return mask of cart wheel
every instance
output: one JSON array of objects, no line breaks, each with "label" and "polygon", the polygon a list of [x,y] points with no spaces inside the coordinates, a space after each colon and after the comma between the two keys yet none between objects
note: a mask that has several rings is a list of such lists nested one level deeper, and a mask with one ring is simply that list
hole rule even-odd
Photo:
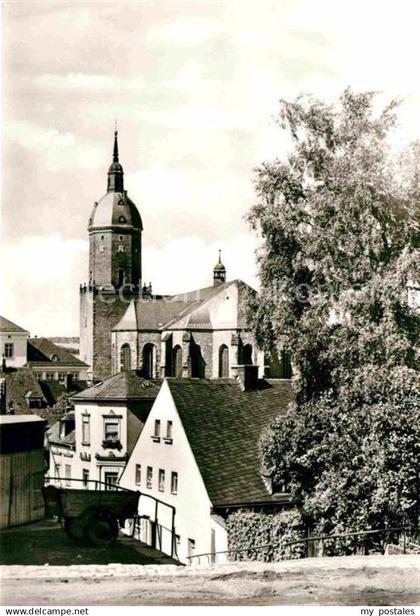
[{"label": "cart wheel", "polygon": [[77,542],[82,540],[86,538],[86,522],[82,518],[76,517],[72,518],[68,517],[64,519],[64,529],[66,533],[72,540]]},{"label": "cart wheel", "polygon": [[112,512],[105,510],[97,510],[89,519],[87,529],[88,536],[95,545],[99,547],[112,544],[117,539],[119,532],[118,522]]}]

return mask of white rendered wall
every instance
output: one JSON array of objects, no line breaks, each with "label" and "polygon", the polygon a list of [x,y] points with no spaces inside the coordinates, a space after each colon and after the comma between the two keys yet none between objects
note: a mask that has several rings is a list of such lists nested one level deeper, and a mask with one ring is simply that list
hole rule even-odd
[{"label": "white rendered wall", "polygon": [[7,367],[18,368],[24,366],[27,361],[27,341],[29,334],[26,332],[2,332],[0,335],[0,350],[2,357],[5,353],[5,344],[10,343],[14,345],[13,352],[13,357],[5,359]]},{"label": "white rendered wall", "polygon": [[[164,382],[120,481],[120,485],[155,497],[176,508],[175,523],[175,533],[181,537],[177,555],[182,562],[186,562],[189,538],[195,540],[195,554],[211,552],[211,528],[216,532],[216,551],[225,550],[227,542],[226,531],[210,517],[211,503],[171,395],[167,382]],[[173,422],[172,432],[173,444],[166,444],[161,437],[159,442],[153,441],[155,419],[161,419],[161,436],[166,436],[166,424],[169,419]],[[139,515],[148,515],[154,521],[155,502],[146,496],[140,496]],[[171,509],[159,505],[158,522],[169,529],[171,528]],[[171,475],[173,471],[178,473],[178,493],[175,495],[170,492]],[[158,491],[158,469],[165,469],[165,492]],[[152,489],[146,488],[146,466],[153,467]],[[169,531],[163,534],[163,551],[170,553]],[[141,485],[135,484],[136,464],[141,464]]]}]

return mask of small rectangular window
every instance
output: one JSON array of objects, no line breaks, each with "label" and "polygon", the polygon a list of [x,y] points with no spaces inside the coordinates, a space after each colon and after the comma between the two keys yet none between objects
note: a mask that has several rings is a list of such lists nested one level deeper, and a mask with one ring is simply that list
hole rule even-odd
[{"label": "small rectangular window", "polygon": [[14,344],[12,343],[5,343],[4,348],[4,354],[6,358],[13,358],[14,356]]},{"label": "small rectangular window", "polygon": [[154,436],[156,437],[160,437],[160,431],[161,423],[159,419],[155,420],[154,429]]},{"label": "small rectangular window", "polygon": [[141,466],[140,464],[136,464],[135,469],[135,483],[136,485],[140,485],[141,483]]},{"label": "small rectangular window", "polygon": [[178,490],[178,473],[176,472],[172,472],[171,475],[171,493],[173,494],[177,494]]},{"label": "small rectangular window", "polygon": [[83,486],[86,488],[88,488],[89,476],[89,470],[87,469],[83,469],[82,472]]},{"label": "small rectangular window", "polygon": [[53,379],[54,381],[54,373],[46,373],[46,380],[52,381]]},{"label": "small rectangular window", "polygon": [[147,468],[146,483],[146,487],[149,489],[153,488],[152,487],[153,471],[152,467],[148,466]]},{"label": "small rectangular window", "polygon": [[61,477],[61,464],[56,464],[55,467],[55,475],[56,479],[60,479]]},{"label": "small rectangular window", "polygon": [[90,443],[90,416],[83,416],[82,419],[82,444],[89,445]]},{"label": "small rectangular window", "polygon": [[120,437],[120,421],[117,419],[104,419],[104,440],[118,440]]},{"label": "small rectangular window", "polygon": [[167,421],[166,438],[168,439],[172,439],[172,430],[173,422],[171,421]]},{"label": "small rectangular window", "polygon": [[165,472],[163,469],[159,469],[158,482],[158,490],[162,492],[164,492],[165,476]]}]

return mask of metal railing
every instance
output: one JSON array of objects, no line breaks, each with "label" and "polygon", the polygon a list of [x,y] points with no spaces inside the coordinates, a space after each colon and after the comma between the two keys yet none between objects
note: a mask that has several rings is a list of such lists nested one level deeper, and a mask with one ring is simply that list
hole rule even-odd
[{"label": "metal railing", "polygon": [[[406,553],[407,547],[411,541],[407,540],[407,534],[418,537],[418,529],[414,527],[401,526],[403,527],[391,527],[373,530],[355,531],[326,535],[321,535],[305,537],[300,539],[286,542],[281,541],[277,544],[270,543],[259,546],[236,549],[236,548],[221,551],[204,553],[187,557],[187,564],[192,565],[194,561],[201,565],[201,559],[205,559],[206,564],[216,564],[218,555],[227,555],[227,561],[236,560],[230,557],[245,553],[257,553],[263,550],[271,549],[275,549],[280,552],[285,548],[295,546],[301,544],[306,546],[306,558],[308,551],[308,544],[312,542],[321,541],[321,550],[322,556],[324,551],[324,544],[325,540],[331,540],[357,536],[369,536],[379,534],[403,533],[403,552]],[[291,556],[282,556],[281,560],[286,560],[291,559]]]},{"label": "metal railing", "polygon": [[[94,489],[96,491],[104,490],[109,491],[124,491],[128,492],[133,491],[116,484],[111,484],[103,481],[86,479],[60,477],[59,475],[55,477],[46,477],[44,483],[45,486],[50,486],[57,487],[56,482],[60,483],[60,488],[66,488],[73,489],[72,482],[81,483],[86,490],[90,490]],[[95,487],[93,488],[89,487],[92,485]]]}]

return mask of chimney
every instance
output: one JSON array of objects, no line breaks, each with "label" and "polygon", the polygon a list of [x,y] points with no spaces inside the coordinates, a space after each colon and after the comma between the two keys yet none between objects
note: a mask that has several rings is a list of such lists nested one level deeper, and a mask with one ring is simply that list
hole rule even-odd
[{"label": "chimney", "polygon": [[242,391],[246,391],[258,388],[258,365],[245,364],[243,365],[232,366],[232,373],[235,378],[240,382]]},{"label": "chimney", "polygon": [[66,389],[67,391],[71,391],[72,390],[73,380],[73,375],[71,374],[66,374]]}]

